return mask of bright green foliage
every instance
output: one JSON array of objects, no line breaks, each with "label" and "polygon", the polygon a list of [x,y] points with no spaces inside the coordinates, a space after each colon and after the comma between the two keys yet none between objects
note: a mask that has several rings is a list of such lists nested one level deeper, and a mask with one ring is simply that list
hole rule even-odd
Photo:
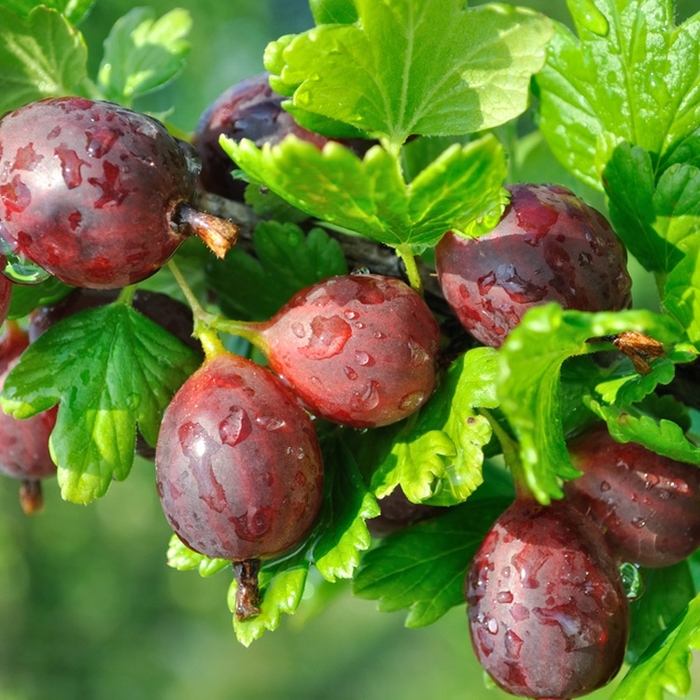
[{"label": "bright green foliage", "polygon": [[[530,76],[543,66],[545,45],[551,36],[552,24],[541,15],[501,4],[465,9],[463,0],[432,2],[421,0],[356,0],[358,23],[322,25],[284,42],[281,68],[279,54],[268,68],[280,76],[271,83],[281,94],[292,94],[295,106],[353,126],[381,140],[392,150],[398,149],[410,135],[456,135],[489,129],[518,115],[527,107]],[[296,111],[299,120],[305,123],[302,115]]]},{"label": "bright green foliage", "polygon": [[25,18],[0,6],[0,115],[31,101],[47,97],[54,97],[76,93],[87,78],[87,51],[82,37],[60,12],[40,6],[30,12]]},{"label": "bright green foliage", "polygon": [[23,16],[28,16],[35,7],[42,6],[51,9],[56,10],[65,16],[70,23],[74,25],[79,23],[95,3],[95,0],[45,0],[41,3],[34,0],[1,0],[0,6],[5,7]]},{"label": "bright green foliage", "polygon": [[24,354],[5,382],[2,398],[3,409],[18,418],[28,417],[59,403],[57,422],[50,441],[52,455],[58,467],[58,478],[62,496],[69,501],[87,503],[104,494],[112,481],[127,478],[133,462],[137,425],[147,442],[155,445],[162,414],[177,389],[199,364],[197,355],[169,333],[125,304],[116,303],[67,318],[50,327]]},{"label": "bright green foliage", "polygon": [[628,2],[613,0],[568,0],[568,5],[575,22],[578,38],[560,24],[551,43],[546,68],[536,77],[541,100],[540,127],[555,155],[575,174],[593,187],[601,188],[601,175],[615,148],[623,140],[662,157],[692,136],[700,118],[700,100],[698,96],[700,14],[692,17],[679,27],[675,26],[673,0],[632,0]]},{"label": "bright green foliage", "polygon": [[463,603],[463,588],[465,575],[468,565],[491,525],[510,502],[509,498],[477,499],[449,509],[445,514],[390,535],[364,557],[362,565],[353,581],[353,592],[360,597],[378,600],[380,610],[388,612],[409,609],[406,626],[417,627],[433,623],[452,607]]},{"label": "bright green foliage", "polygon": [[191,19],[187,11],[176,9],[156,19],[155,11],[149,8],[136,8],[116,22],[105,42],[105,51],[98,74],[98,85],[108,99],[130,106],[135,98],[162,86],[174,78],[181,70],[190,47],[186,37],[191,27]]},{"label": "bright green foliage", "polygon": [[379,146],[372,148],[362,160],[349,149],[331,142],[321,150],[290,136],[277,146],[259,149],[246,139],[239,143],[224,138],[221,143],[234,161],[252,178],[310,215],[394,247],[409,246],[417,251],[435,244],[449,228],[464,229],[476,219],[501,210],[504,205],[501,187],[506,175],[503,149],[494,138],[488,136],[461,147],[454,144],[409,183],[405,182],[394,157]]},{"label": "bright green foliage", "polygon": [[[633,330],[647,334],[662,342],[679,341],[680,328],[668,317],[642,310],[613,313],[605,312],[594,314],[572,311],[564,311],[557,305],[551,304],[531,309],[508,338],[500,355],[501,371],[498,383],[498,392],[501,408],[517,438],[527,484],[537,499],[546,504],[553,498],[562,497],[559,479],[575,478],[578,474],[571,464],[566,447],[563,429],[560,388],[560,373],[562,365],[568,358],[590,352],[593,346],[587,341],[603,336]],[[630,365],[629,373],[634,375],[634,370]]]},{"label": "bright green foliage", "polygon": [[497,353],[489,348],[477,348],[466,353],[456,360],[443,377],[441,384],[431,399],[421,410],[415,420],[408,421],[396,437],[390,451],[376,467],[372,479],[372,488],[380,499],[400,486],[409,500],[416,503],[425,502],[435,505],[446,506],[464,502],[482,482],[483,449],[492,436],[489,420],[479,413],[478,408],[494,408],[499,404],[493,390],[498,369]]},{"label": "bright green foliage", "polygon": [[691,652],[700,649],[700,596],[696,596],[666,630],[651,645],[637,662],[612,695],[612,700],[663,700],[665,691],[681,698],[686,696],[690,690],[691,678],[688,667],[691,659]]}]

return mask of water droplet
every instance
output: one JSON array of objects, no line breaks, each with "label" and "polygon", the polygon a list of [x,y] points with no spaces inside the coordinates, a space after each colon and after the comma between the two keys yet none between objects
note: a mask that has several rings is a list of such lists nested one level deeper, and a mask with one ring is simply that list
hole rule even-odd
[{"label": "water droplet", "polygon": [[358,376],[358,374],[352,367],[348,366],[344,366],[344,372],[348,379],[352,380],[356,380]]},{"label": "water droplet", "polygon": [[359,313],[358,312],[351,309],[346,309],[343,313],[344,317],[349,320],[355,320],[359,317]]},{"label": "water droplet", "polygon": [[295,336],[301,339],[306,336],[306,331],[303,323],[299,322],[294,322],[291,326],[292,331]]},{"label": "water droplet", "polygon": [[640,529],[644,528],[646,525],[646,519],[643,517],[638,516],[632,519],[631,524],[634,528]]},{"label": "water droplet", "polygon": [[360,351],[355,351],[355,359],[358,365],[363,366],[367,366],[371,363],[372,359],[370,355],[366,352]]},{"label": "water droplet", "polygon": [[523,641],[516,633],[509,629],[506,632],[504,636],[504,641],[507,657],[514,659],[518,659],[520,655]]},{"label": "water droplet", "polygon": [[9,253],[3,241],[2,247],[2,253],[6,258],[6,266],[1,272],[14,283],[25,285],[32,285],[39,284],[50,277],[49,273],[42,268],[23,257],[10,252]]},{"label": "water droplet", "polygon": [[606,37],[609,32],[609,24],[607,19],[596,6],[593,0],[581,0],[579,4],[579,9],[577,13],[577,18],[581,27],[601,37]]},{"label": "water droplet", "polygon": [[367,411],[376,408],[380,399],[378,389],[378,383],[374,379],[365,385],[362,390],[353,391],[350,403],[353,410]]},{"label": "water droplet", "polygon": [[285,420],[272,416],[258,416],[256,419],[256,423],[266,430],[271,432],[282,428],[285,424]]},{"label": "water droplet", "polygon": [[425,399],[425,394],[419,391],[410,393],[401,398],[397,407],[402,411],[412,412],[418,409],[423,403]]},{"label": "water droplet", "polygon": [[611,485],[606,481],[602,481],[600,484],[600,491],[605,492],[609,491],[611,489]]},{"label": "water droplet", "polygon": [[245,410],[239,407],[231,406],[229,416],[220,422],[219,427],[219,432],[222,443],[230,446],[234,446],[242,441],[249,436],[252,430],[251,420]]},{"label": "water droplet", "polygon": [[408,342],[411,366],[418,367],[431,361],[431,357],[424,347],[411,338]]},{"label": "water droplet", "polygon": [[259,508],[254,510],[250,514],[247,512],[240,516],[233,516],[229,519],[233,524],[236,535],[241,539],[247,541],[256,541],[262,538],[271,528],[273,520],[273,513],[271,508]]},{"label": "water droplet", "polygon": [[499,603],[505,604],[509,604],[513,602],[514,597],[511,591],[498,591],[496,598]]},{"label": "water droplet", "polygon": [[54,151],[60,162],[62,171],[62,176],[65,184],[68,189],[73,189],[80,186],[83,180],[80,168],[86,165],[90,167],[88,163],[80,158],[75,150],[69,148],[64,144],[60,144]]},{"label": "water droplet", "polygon": [[341,353],[346,343],[352,334],[352,330],[348,323],[339,316],[335,315],[330,317],[316,316],[311,322],[311,336],[307,345],[299,348],[299,352],[309,359],[320,360],[335,356]]},{"label": "water droplet", "polygon": [[382,339],[386,338],[386,336],[383,332],[376,330],[373,334],[374,338],[380,340],[378,339]]}]

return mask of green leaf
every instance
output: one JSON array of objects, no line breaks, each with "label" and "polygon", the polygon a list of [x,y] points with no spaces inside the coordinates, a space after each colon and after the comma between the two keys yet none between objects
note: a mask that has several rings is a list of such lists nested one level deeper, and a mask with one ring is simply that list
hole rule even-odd
[{"label": "green leaf", "polygon": [[296,292],[323,279],[336,275],[346,274],[348,270],[343,251],[337,241],[331,238],[321,228],[313,228],[305,235],[298,226],[271,221],[258,224],[253,235],[254,256],[234,247],[223,260],[210,260],[206,267],[207,282],[218,296],[222,311],[230,317],[242,320],[266,320],[272,317]]},{"label": "green leaf", "polygon": [[564,25],[559,25],[549,48],[546,66],[536,77],[540,100],[540,128],[556,156],[572,172],[593,187],[601,189],[601,172],[619,141],[625,141],[660,156],[688,137],[697,126],[700,116],[700,45],[700,15],[695,15],[677,27],[674,22],[674,6],[671,0],[632,0],[622,3],[615,0],[569,0],[568,4],[578,33],[578,40]]},{"label": "green leaf", "polygon": [[365,520],[379,515],[380,511],[375,499],[365,485],[352,454],[343,441],[342,431],[322,443],[324,459],[326,484],[325,491],[331,497],[326,497],[322,514],[316,527],[317,537],[312,552],[316,567],[325,579],[332,582],[339,578],[351,578],[360,560],[360,553],[370,547],[371,539]]},{"label": "green leaf", "polygon": [[467,352],[454,362],[442,378],[440,386],[414,419],[408,420],[389,451],[372,476],[372,489],[381,499],[400,485],[408,500],[417,503],[424,502],[434,505],[451,505],[465,501],[482,482],[483,449],[491,437],[490,422],[477,411],[475,407],[494,408],[499,404],[493,392],[498,369],[497,352],[490,348],[477,348]]},{"label": "green leaf", "polygon": [[552,35],[552,23],[543,16],[526,9],[494,4],[468,9],[462,0],[355,0],[358,17],[356,24],[323,24],[289,40],[281,53],[284,63],[277,81],[295,89],[293,100],[296,107],[352,125],[376,137],[385,139],[394,151],[412,134],[449,135],[479,132],[510,120],[525,110],[528,103],[530,77],[544,65],[546,43]]},{"label": "green leaf", "polygon": [[686,329],[687,339],[700,349],[700,240],[696,228],[694,237],[684,240],[683,247],[685,254],[683,260],[672,270],[667,279],[664,289],[663,305]]},{"label": "green leaf", "polygon": [[168,566],[177,570],[183,571],[187,571],[196,569],[202,577],[209,577],[228,567],[231,567],[231,562],[224,559],[212,559],[191,549],[184,544],[176,534],[172,534],[166,556]]},{"label": "green leaf", "polygon": [[611,220],[626,246],[647,270],[664,273],[670,271],[681,261],[689,246],[693,244],[700,221],[700,168],[686,164],[673,164],[655,180],[652,155],[640,147],[634,147],[628,143],[622,143],[613,151],[611,159],[604,172],[605,189],[610,201]]},{"label": "green leaf", "polygon": [[38,307],[53,304],[68,294],[73,288],[53,277],[50,277],[42,283],[34,285],[13,285],[11,303],[7,318],[12,319],[22,318]]},{"label": "green leaf", "polygon": [[4,410],[19,418],[31,416],[60,402],[56,425],[50,440],[52,456],[58,467],[58,480],[63,498],[78,503],[87,503],[104,494],[112,481],[125,479],[133,464],[136,433],[136,424],[148,443],[155,444],[162,414],[177,389],[199,364],[198,356],[168,332],[127,305],[116,303],[76,314],[53,325],[30,346],[7,378],[0,399]]},{"label": "green leaf", "polygon": [[578,476],[568,455],[564,435],[560,388],[560,373],[563,362],[570,357],[591,352],[589,339],[634,330],[670,344],[680,340],[681,329],[670,317],[643,310],[616,312],[587,313],[563,310],[554,303],[531,309],[509,336],[500,351],[501,370],[498,382],[498,393],[503,411],[520,445],[520,454],[527,483],[536,498],[544,504],[563,495],[559,480]]},{"label": "green leaf", "polygon": [[464,603],[463,590],[464,580],[469,564],[491,525],[510,503],[510,499],[477,499],[448,509],[445,514],[428,520],[395,533],[382,540],[379,545],[364,556],[353,583],[353,593],[360,597],[379,601],[379,610],[387,612],[408,609],[406,625],[413,628],[433,623],[453,607]]},{"label": "green leaf", "polygon": [[68,20],[58,11],[39,6],[32,10],[26,19],[0,6],[0,114],[41,98],[63,96],[80,92],[87,75],[87,50],[82,35],[72,27]]},{"label": "green leaf", "polygon": [[156,20],[156,11],[151,8],[139,7],[132,10],[116,22],[105,42],[105,50],[98,74],[98,83],[107,98],[129,106],[135,98],[158,88],[170,81],[181,71],[191,46],[186,39],[192,24],[190,14],[184,9],[174,9]]},{"label": "green leaf", "polygon": [[354,0],[310,0],[310,7],[314,20],[317,25],[334,23],[349,24],[356,22],[358,18],[357,10]]},{"label": "green leaf", "polygon": [[[259,585],[261,597],[260,614],[243,622],[233,618],[233,627],[238,641],[247,647],[267,630],[274,631],[279,625],[282,614],[292,614],[297,610],[302,598],[310,564],[303,554],[296,554],[292,558],[262,566],[259,575]],[[237,586],[234,579],[229,589],[228,598],[229,609],[234,613]]]},{"label": "green leaf", "polygon": [[691,676],[688,668],[691,660],[691,652],[700,649],[700,596],[696,596],[666,630],[664,634],[658,637],[631,669],[611,696],[611,700],[663,700],[665,691],[681,698],[688,694],[691,686]]},{"label": "green leaf", "polygon": [[35,0],[2,0],[1,5],[23,16],[28,16],[35,7],[42,6],[56,10],[65,16],[70,23],[74,25],[78,24],[89,11],[95,3],[95,0],[45,0],[38,2]]},{"label": "green leaf", "polygon": [[627,651],[627,663],[634,664],[652,641],[666,629],[695,595],[695,588],[688,564],[684,561],[672,566],[652,569],[644,569],[641,573],[644,584],[644,592],[639,599],[631,603],[631,628]]},{"label": "green leaf", "polygon": [[332,141],[321,150],[294,137],[288,137],[278,145],[258,148],[247,138],[238,143],[222,136],[222,146],[236,163],[254,180],[261,183],[296,207],[316,217],[394,247],[409,245],[417,251],[433,244],[450,228],[463,229],[476,219],[504,206],[501,187],[506,175],[504,150],[494,137],[488,136],[463,146],[456,144],[447,149],[409,184],[405,182],[394,157],[378,145],[370,149],[363,160],[346,148]]}]

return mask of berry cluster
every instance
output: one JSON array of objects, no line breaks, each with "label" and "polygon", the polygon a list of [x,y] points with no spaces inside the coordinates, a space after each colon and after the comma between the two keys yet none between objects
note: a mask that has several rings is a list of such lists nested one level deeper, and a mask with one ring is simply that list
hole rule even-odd
[{"label": "berry cluster", "polygon": [[[129,303],[201,354],[201,366],[182,384],[165,411],[154,453],[141,439],[136,449],[155,458],[157,491],[168,523],[187,547],[206,556],[232,561],[238,584],[235,616],[243,621],[260,613],[257,577],[261,561],[285,555],[302,544],[318,524],[324,501],[324,464],[317,426],[327,422],[357,429],[375,429],[407,419],[427,403],[440,381],[441,326],[423,297],[399,278],[362,272],[326,278],[297,292],[271,319],[255,322],[214,319],[161,294],[138,290]],[[262,74],[229,89],[202,116],[191,146],[172,137],[160,122],[114,104],[70,97],[37,101],[0,118],[0,237],[6,257],[33,265],[75,289],[56,305],[33,312],[27,331],[9,321],[0,344],[0,385],[27,345],[63,318],[116,300],[121,289],[154,275],[192,233],[222,256],[237,237],[235,225],[195,209],[198,189],[240,199],[243,185],[231,175],[232,164],[219,145],[219,136],[273,144],[291,133],[321,148],[328,139],[296,125]],[[570,443],[572,460],[584,475],[566,484],[566,498],[546,507],[536,502],[516,473],[517,499],[496,521],[472,561],[464,585],[475,654],[499,686],[516,695],[543,698],[573,698],[606,684],[622,665],[629,629],[629,609],[618,565],[622,560],[649,567],[672,565],[700,546],[700,474],[695,467],[661,457],[638,445],[615,443],[604,428],[597,428]],[[475,342],[498,349],[531,307],[551,302],[580,311],[623,310],[631,304],[625,250],[607,221],[565,187],[522,183],[506,187],[511,198],[499,223],[490,233],[474,239],[448,231],[436,248],[435,270],[444,299]],[[56,474],[49,443],[57,412],[53,409],[24,422],[0,415],[1,472],[22,480],[26,512],[40,508],[39,479]],[[409,503],[397,489],[373,526],[376,537],[435,514],[433,507]],[[226,350],[218,332],[241,336],[264,355],[266,366]],[[0,274],[0,320],[8,313],[13,282]],[[339,142],[361,155],[372,142]]]}]

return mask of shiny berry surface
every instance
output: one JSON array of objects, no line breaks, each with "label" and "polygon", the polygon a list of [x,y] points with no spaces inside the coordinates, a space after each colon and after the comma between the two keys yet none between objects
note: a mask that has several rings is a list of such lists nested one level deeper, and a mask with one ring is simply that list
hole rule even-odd
[{"label": "shiny berry surface", "polygon": [[700,467],[661,456],[636,443],[619,443],[610,436],[605,426],[599,426],[569,443],[569,449],[574,466],[583,472],[583,476],[565,483],[564,487],[567,498],[601,527],[612,550],[623,560],[649,567],[669,566],[690,556],[700,545]]},{"label": "shiny berry surface", "polygon": [[439,330],[436,320],[422,298],[400,279],[376,275],[353,274],[329,278],[299,292],[263,327],[262,334],[270,367],[285,381],[312,413],[331,421],[360,428],[386,425],[402,419],[416,411],[431,395],[436,383],[436,361],[439,344]]},{"label": "shiny berry surface", "polygon": [[225,354],[209,360],[185,382],[165,412],[156,449],[156,472],[157,488],[165,514],[172,528],[187,546],[210,557],[241,561],[274,557],[299,544],[310,530],[320,509],[323,477],[320,450],[311,420],[274,376],[266,369],[242,357]]},{"label": "shiny berry surface", "polygon": [[590,312],[626,309],[630,303],[631,280],[626,268],[626,251],[605,218],[563,186],[519,184],[506,186],[511,194],[511,200],[497,226],[483,237],[467,238],[448,231],[436,247],[436,268],[444,296],[465,328],[481,342],[498,348],[528,310],[534,306],[550,302],[559,303],[563,308]]},{"label": "shiny berry surface", "polygon": [[[275,145],[291,134],[321,149],[330,139],[300,126],[289,113],[282,108],[284,97],[274,92],[270,86],[268,73],[261,73],[250,77],[230,87],[217,97],[200,117],[194,137],[193,143],[199,154],[202,165],[200,183],[205,190],[232,199],[242,201],[247,182],[230,176],[236,166],[219,145],[219,138],[222,134],[236,141],[249,138],[259,147],[265,144]],[[362,154],[373,142],[358,139],[340,141]]]},{"label": "shiny berry surface", "polygon": [[528,499],[515,501],[499,518],[487,535],[470,566],[465,583],[465,593],[472,644],[480,663],[500,687],[515,695],[531,698],[572,698],[587,694],[609,682],[619,670],[624,658],[629,626],[629,608],[616,562],[607,549],[600,530],[567,502],[557,501],[546,507]]},{"label": "shiny berry surface", "polygon": [[43,99],[6,114],[0,121],[0,235],[13,252],[24,257],[71,286],[116,289],[139,281],[155,273],[183,242],[185,235],[178,227],[178,208],[195,197],[198,169],[191,146],[174,139],[158,121],[109,102],[97,102],[75,97]]}]

